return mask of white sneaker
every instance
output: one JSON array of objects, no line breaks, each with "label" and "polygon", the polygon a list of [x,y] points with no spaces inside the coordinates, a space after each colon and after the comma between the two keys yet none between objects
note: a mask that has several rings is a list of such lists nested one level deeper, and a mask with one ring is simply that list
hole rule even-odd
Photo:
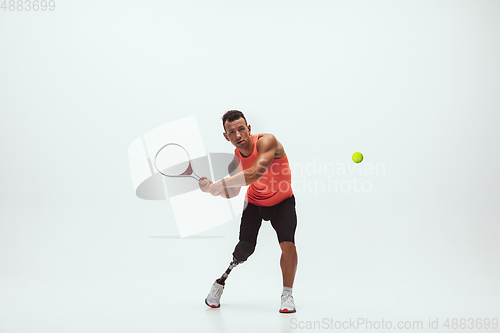
[{"label": "white sneaker", "polygon": [[281,307],[279,311],[281,313],[294,313],[297,311],[296,310],[293,297],[291,293],[287,292],[285,292],[281,297]]},{"label": "white sneaker", "polygon": [[224,286],[220,284],[216,281],[212,286],[211,290],[206,299],[205,300],[206,305],[213,308],[219,308],[220,306],[220,298],[223,292]]}]

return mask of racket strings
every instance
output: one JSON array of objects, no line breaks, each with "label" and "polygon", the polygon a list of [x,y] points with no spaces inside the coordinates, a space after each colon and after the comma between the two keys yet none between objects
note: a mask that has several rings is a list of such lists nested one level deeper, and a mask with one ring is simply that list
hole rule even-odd
[{"label": "racket strings", "polygon": [[172,177],[184,175],[191,175],[193,171],[188,153],[182,146],[175,144],[167,144],[159,150],[156,156],[155,161],[155,166],[159,172],[166,176],[172,176]]}]

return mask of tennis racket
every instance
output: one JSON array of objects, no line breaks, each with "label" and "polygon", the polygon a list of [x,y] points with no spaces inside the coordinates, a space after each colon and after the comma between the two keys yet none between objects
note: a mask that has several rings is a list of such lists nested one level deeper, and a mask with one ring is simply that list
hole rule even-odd
[{"label": "tennis racket", "polygon": [[[190,157],[186,149],[177,143],[168,143],[159,149],[154,160],[154,165],[158,172],[167,177],[191,177],[200,182],[200,177],[195,173],[192,167]],[[224,182],[224,192],[227,198],[229,198],[229,194]]]},{"label": "tennis racket", "polygon": [[200,180],[200,177],[194,172],[189,155],[186,149],[177,143],[168,143],[160,148],[156,154],[154,161],[154,165],[160,174],[169,177],[191,177],[198,181]]}]

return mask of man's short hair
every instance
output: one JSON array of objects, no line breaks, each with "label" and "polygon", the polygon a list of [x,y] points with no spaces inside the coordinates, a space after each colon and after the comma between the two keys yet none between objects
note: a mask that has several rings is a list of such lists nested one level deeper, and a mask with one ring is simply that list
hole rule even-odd
[{"label": "man's short hair", "polygon": [[246,118],[242,112],[237,110],[229,110],[223,115],[222,119],[224,131],[226,131],[225,126],[225,122],[227,121],[231,122],[239,119],[242,118],[245,120],[245,124],[247,124]]}]

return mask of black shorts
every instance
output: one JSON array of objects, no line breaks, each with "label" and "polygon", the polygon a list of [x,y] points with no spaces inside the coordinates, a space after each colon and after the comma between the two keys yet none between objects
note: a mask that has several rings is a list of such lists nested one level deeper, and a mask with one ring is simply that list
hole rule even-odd
[{"label": "black shorts", "polygon": [[294,242],[294,237],[297,223],[297,219],[295,207],[295,198],[294,195],[273,206],[267,207],[263,207],[248,203],[244,203],[247,205],[242,214],[240,228],[239,239],[255,244],[257,243],[258,232],[261,226],[262,220],[271,221],[271,225],[276,231],[279,243],[286,241]]}]

